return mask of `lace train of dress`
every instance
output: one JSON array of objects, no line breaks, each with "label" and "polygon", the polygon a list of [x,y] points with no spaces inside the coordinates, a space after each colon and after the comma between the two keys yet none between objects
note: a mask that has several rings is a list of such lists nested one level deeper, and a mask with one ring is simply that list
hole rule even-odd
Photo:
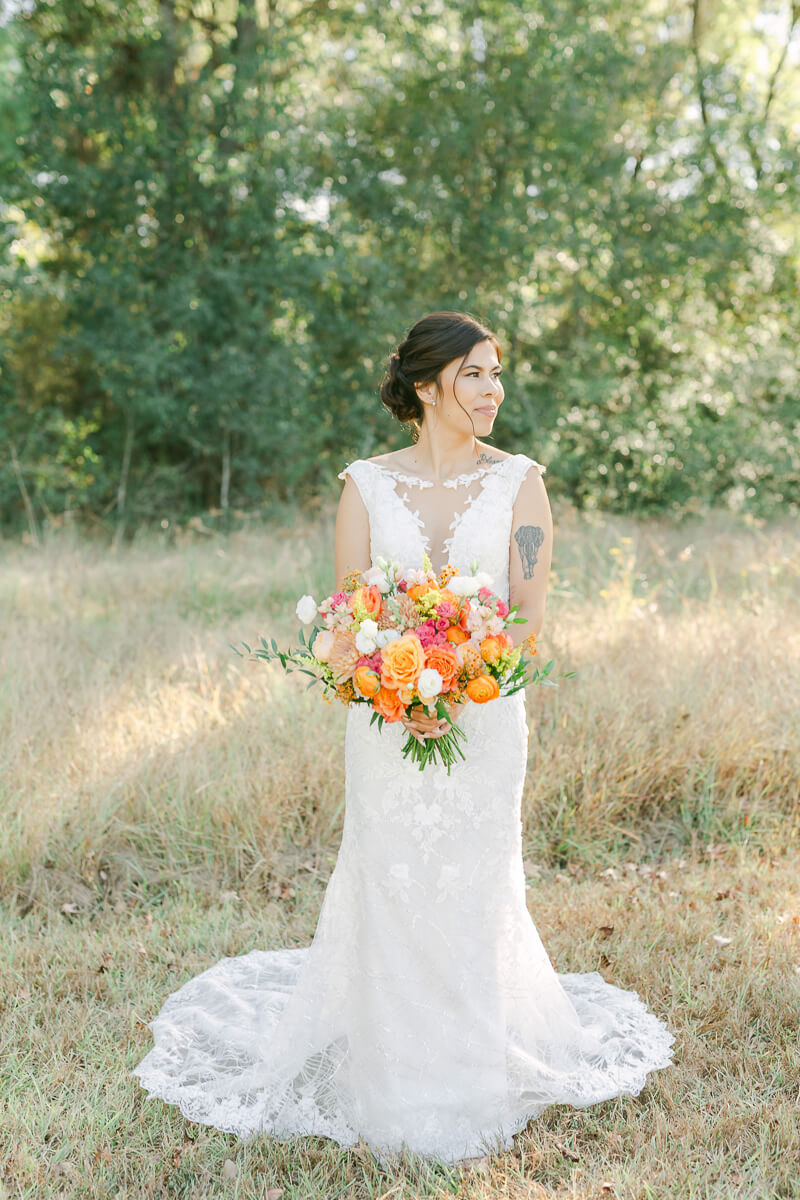
[{"label": "lace train of dress", "polygon": [[[514,1133],[553,1102],[585,1107],[620,1094],[639,1095],[649,1072],[671,1064],[674,1036],[635,993],[609,984],[598,972],[556,974],[526,907],[520,817],[528,735],[523,692],[482,706],[467,705],[460,721],[467,736],[466,759],[448,774],[436,766],[421,773],[399,754],[406,732],[396,724],[377,731],[364,707],[348,711],[345,746],[346,800],[343,839],[310,947],[262,951],[222,959],[169,996],[151,1023],[154,1046],[132,1073],[149,1093],[178,1106],[187,1117],[248,1139],[259,1132],[281,1139],[310,1134],[328,1136],[345,1147],[362,1138],[378,1153],[403,1149],[449,1162],[509,1146]],[[494,575],[496,591],[508,593],[508,538],[514,495],[532,460],[518,454],[481,474],[481,489],[455,518],[448,558],[464,570],[476,558]],[[418,566],[426,547],[419,520],[397,493],[392,473],[361,461],[350,466],[370,513],[373,560],[381,554]],[[467,518],[493,489],[495,495],[470,532]],[[505,536],[505,560],[494,555]]]}]

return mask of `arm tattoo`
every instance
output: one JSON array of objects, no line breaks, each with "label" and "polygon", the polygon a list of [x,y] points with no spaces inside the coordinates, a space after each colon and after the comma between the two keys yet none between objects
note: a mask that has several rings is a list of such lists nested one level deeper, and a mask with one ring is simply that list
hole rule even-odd
[{"label": "arm tattoo", "polygon": [[533,575],[539,551],[544,541],[544,531],[540,526],[524,525],[518,528],[514,535],[519,550],[524,578],[529,580]]}]

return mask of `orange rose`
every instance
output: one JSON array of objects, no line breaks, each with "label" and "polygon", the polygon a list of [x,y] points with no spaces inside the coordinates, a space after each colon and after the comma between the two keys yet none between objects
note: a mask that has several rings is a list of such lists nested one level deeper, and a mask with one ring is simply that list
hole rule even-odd
[{"label": "orange rose", "polygon": [[484,661],[488,663],[495,663],[498,659],[506,650],[511,648],[511,640],[505,633],[494,635],[490,635],[486,637],[481,641],[480,646],[481,655]]},{"label": "orange rose", "polygon": [[466,624],[467,618],[471,610],[471,605],[469,599],[464,599],[463,602],[459,624],[461,628],[466,630]]},{"label": "orange rose", "polygon": [[482,674],[469,681],[466,688],[467,694],[472,701],[482,704],[499,697],[499,686],[496,679],[486,674]]},{"label": "orange rose", "polygon": [[399,693],[396,689],[387,688],[382,686],[372,700],[373,707],[387,722],[392,723],[400,720],[405,714],[405,706]]},{"label": "orange rose", "polygon": [[466,642],[469,638],[469,634],[459,626],[451,626],[446,630],[445,635],[446,640],[453,645],[457,645]]},{"label": "orange rose", "polygon": [[372,669],[366,666],[361,666],[356,671],[354,677],[354,683],[357,691],[363,696],[367,698],[373,698],[378,692],[381,685],[380,675]]},{"label": "orange rose", "polygon": [[439,671],[443,681],[442,692],[449,691],[460,670],[460,665],[453,651],[444,647],[432,646],[427,649],[425,660],[425,667]]},{"label": "orange rose", "polygon": [[348,602],[348,609],[352,613],[359,604],[366,610],[367,616],[374,619],[381,612],[382,604],[381,594],[376,585],[358,587],[352,594]]},{"label": "orange rose", "polygon": [[383,687],[395,689],[409,689],[414,685],[425,666],[425,652],[417,634],[408,633],[388,643],[382,649],[382,663],[381,680]]},{"label": "orange rose", "polygon": [[413,586],[408,589],[407,593],[415,602],[429,593],[434,591],[439,593],[439,589],[435,583],[428,582],[423,584]]}]

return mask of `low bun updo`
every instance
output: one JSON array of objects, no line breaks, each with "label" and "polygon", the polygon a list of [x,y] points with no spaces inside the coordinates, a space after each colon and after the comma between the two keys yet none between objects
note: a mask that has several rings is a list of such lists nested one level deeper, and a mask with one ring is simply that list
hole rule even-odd
[{"label": "low bun updo", "polygon": [[401,343],[400,347],[391,354],[380,390],[381,400],[385,407],[402,423],[411,422],[420,423],[423,416],[423,405],[402,364],[402,354],[405,343]]},{"label": "low bun updo", "polygon": [[420,427],[424,416],[424,406],[414,385],[435,383],[439,389],[441,371],[449,363],[458,358],[465,359],[474,345],[487,339],[492,341],[499,360],[503,357],[498,340],[492,332],[469,314],[451,311],[441,311],[426,315],[413,326],[404,339],[391,354],[380,387],[380,397],[384,406],[402,423],[410,422]]}]

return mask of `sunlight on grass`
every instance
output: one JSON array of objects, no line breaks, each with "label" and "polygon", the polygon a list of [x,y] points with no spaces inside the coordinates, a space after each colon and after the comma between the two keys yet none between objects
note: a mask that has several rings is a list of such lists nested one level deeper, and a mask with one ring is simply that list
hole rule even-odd
[{"label": "sunlight on grass", "polygon": [[346,713],[275,668],[237,657],[231,646],[269,633],[288,645],[296,637],[295,600],[304,591],[321,597],[331,581],[331,520],[313,525],[291,515],[273,528],[212,537],[142,538],[116,553],[63,533],[38,550],[0,542],[0,607],[4,614],[0,687],[0,856],[4,960],[0,977],[7,1070],[3,1099],[13,1196],[265,1196],[273,1186],[289,1197],[399,1197],[790,1196],[792,1163],[798,1160],[796,1012],[800,974],[800,898],[797,885],[800,814],[800,557],[794,528],[718,516],[693,526],[556,513],[556,551],[540,655],[578,677],[528,692],[529,766],[523,804],[525,859],[531,912],[558,971],[599,970],[619,985],[637,990],[678,1035],[675,1068],[655,1075],[637,1100],[624,1096],[584,1111],[553,1105],[520,1136],[514,1149],[472,1173],[410,1160],[383,1169],[364,1146],[342,1152],[323,1139],[241,1145],[231,1136],[187,1122],[175,1108],[145,1100],[125,1074],[149,1044],[146,1023],[171,991],[222,956],[310,941],[335,857],[343,814],[342,738]]}]

